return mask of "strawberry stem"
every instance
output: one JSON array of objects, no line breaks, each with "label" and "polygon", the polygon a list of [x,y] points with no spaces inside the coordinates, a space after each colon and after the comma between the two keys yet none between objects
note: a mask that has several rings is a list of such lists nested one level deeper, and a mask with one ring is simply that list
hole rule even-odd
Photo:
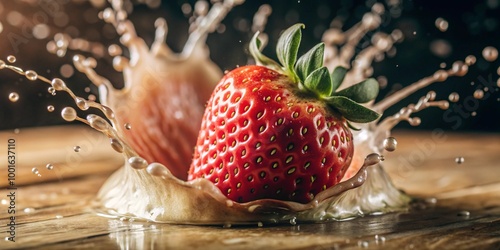
[{"label": "strawberry stem", "polygon": [[300,30],[306,26],[300,23],[292,26],[283,32],[278,41],[276,50],[278,59],[282,66],[275,61],[267,57],[261,53],[261,43],[258,37],[258,31],[253,37],[249,49],[257,64],[262,65],[275,70],[288,76],[292,82],[296,83],[299,90],[314,94],[316,98],[324,102],[333,110],[341,114],[346,120],[359,123],[365,123],[373,121],[379,118],[380,114],[360,104],[368,102],[376,98],[378,94],[379,88],[378,82],[374,79],[370,78],[350,87],[337,92],[334,91],[340,86],[344,79],[348,69],[341,67],[337,67],[330,73],[327,68],[323,66],[324,54],[324,44],[321,43],[315,46],[303,55],[297,60],[298,51],[302,35]]}]

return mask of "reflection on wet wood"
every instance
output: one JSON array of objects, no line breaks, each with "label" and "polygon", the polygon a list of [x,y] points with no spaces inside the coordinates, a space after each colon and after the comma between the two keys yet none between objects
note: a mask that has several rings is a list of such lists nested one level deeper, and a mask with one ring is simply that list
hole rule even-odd
[{"label": "reflection on wet wood", "polygon": [[[116,169],[120,166],[123,159],[119,154],[113,151],[109,144],[109,139],[104,136],[100,133],[86,126],[60,126],[31,129],[21,129],[18,131],[0,131],[0,138],[2,142],[0,148],[4,149],[0,154],[0,162],[7,162],[6,143],[8,139],[15,139],[16,165],[16,184],[21,185],[58,180],[62,180],[77,176],[106,172],[108,173]],[[7,173],[7,164],[0,164],[0,173]],[[32,168],[36,168],[39,171],[40,177],[33,173]],[[53,164],[53,169],[49,171],[46,167],[47,164]],[[6,182],[1,181],[0,187],[7,186]],[[78,153],[73,149],[78,146]]]},{"label": "reflection on wet wood", "polygon": [[[500,187],[499,162],[500,134],[461,134],[446,133],[442,140],[427,141],[432,137],[431,132],[400,132],[395,134],[398,141],[398,150],[392,153],[386,153],[385,167],[394,179],[395,184],[409,193],[422,198],[438,197],[435,207],[420,208],[404,213],[398,213],[376,216],[368,216],[349,221],[314,224],[290,225],[263,227],[235,227],[231,228],[173,225],[108,218],[98,215],[90,207],[93,197],[107,176],[111,165],[119,166],[120,159],[93,158],[89,159],[89,168],[105,170],[99,174],[88,172],[74,174],[75,178],[66,177],[62,180],[46,181],[20,187],[17,194],[16,243],[5,241],[0,243],[0,249],[14,248],[61,249],[166,249],[170,248],[217,249],[358,249],[362,248],[389,249],[500,249]],[[0,221],[8,221],[7,200],[2,200],[0,207]],[[455,157],[464,157],[465,161],[461,164],[455,163]],[[8,234],[4,225],[0,230],[2,238]],[[32,178],[25,183],[33,183],[33,177],[24,176],[18,178]],[[45,143],[42,135],[36,143]],[[22,155],[33,152],[25,148]],[[5,199],[5,188],[0,199]],[[43,150],[52,151],[46,145]],[[53,147],[62,147],[56,143]],[[37,162],[36,158],[29,161]]]}]

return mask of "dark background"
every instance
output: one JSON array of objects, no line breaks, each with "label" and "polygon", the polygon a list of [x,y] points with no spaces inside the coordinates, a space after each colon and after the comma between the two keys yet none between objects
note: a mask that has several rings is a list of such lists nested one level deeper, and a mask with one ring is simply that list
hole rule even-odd
[{"label": "dark background", "polygon": [[[500,60],[491,63],[482,59],[481,52],[485,46],[494,46],[500,49],[500,0],[462,1],[414,1],[402,0],[399,5],[393,5],[384,16],[382,25],[377,31],[389,32],[396,28],[401,29],[405,35],[405,41],[396,45],[397,55],[374,64],[374,77],[384,75],[390,83],[381,93],[380,98],[394,90],[400,88],[431,74],[437,70],[443,62],[450,66],[456,60],[463,60],[469,54],[475,55],[478,60],[465,77],[452,77],[445,82],[432,85],[406,99],[395,107],[388,110],[385,114],[393,114],[402,107],[416,101],[431,89],[437,91],[437,99],[446,99],[451,92],[458,92],[461,97],[459,102],[450,105],[468,105],[463,101],[479,87],[479,76],[496,82],[498,78],[497,69],[500,65]],[[246,64],[248,59],[246,47],[252,34],[242,23],[250,27],[253,15],[261,4],[269,3],[273,10],[265,30],[271,37],[265,53],[274,58],[274,47],[280,31],[297,22],[307,24],[303,34],[302,52],[320,41],[322,32],[329,27],[331,20],[337,17],[344,19],[346,29],[358,22],[374,1],[314,1],[310,0],[292,1],[248,1],[241,6],[237,6],[224,20],[225,32],[210,35],[208,41],[212,58],[223,70]],[[34,83],[3,69],[0,73],[0,129],[8,129],[59,124],[67,124],[58,115],[64,104],[72,104],[71,100],[64,94],[50,95],[45,89],[49,86],[38,82]],[[49,39],[39,40],[32,38],[21,44],[16,52],[7,36],[11,33],[22,34],[27,25],[14,27],[6,21],[7,12],[14,10],[24,15],[27,23],[36,22],[34,15],[41,10],[38,1],[5,1],[1,3],[0,21],[3,25],[3,30],[0,34],[0,58],[6,62],[7,55],[14,54],[18,59],[15,64],[25,69],[33,69],[49,77],[60,77],[59,69],[61,65],[71,63],[71,52],[61,59],[47,52],[45,47]],[[444,111],[437,108],[430,108],[418,114],[422,119],[419,129],[441,128],[447,130],[500,131],[500,93],[497,86],[494,92],[476,103],[473,109],[465,109],[466,113],[477,112],[476,116],[462,117],[459,124],[443,117]],[[166,41],[173,50],[179,51],[187,38],[188,17],[181,12],[181,5],[187,2],[193,5],[194,1],[164,1],[159,8],[151,9],[144,5],[136,5],[130,18],[136,26],[138,34],[151,44],[154,34],[154,20],[161,16],[167,19],[170,31]],[[87,2],[77,3],[64,4],[64,12],[69,14],[69,23],[79,30],[80,35],[107,45],[117,42],[117,37],[102,21],[92,18],[98,11]],[[113,71],[110,57],[99,58],[97,72],[107,77],[119,87],[122,81],[120,74]],[[84,89],[90,82],[81,73],[76,73],[66,82],[80,95],[85,95]],[[452,50],[447,56],[436,55],[430,49],[430,44],[440,39],[446,41]],[[446,32],[439,31],[434,24],[438,17],[446,19],[450,25]],[[8,100],[8,94],[13,91],[20,93],[21,99],[14,104]],[[47,112],[46,105],[55,105],[56,111],[51,113]],[[363,41],[368,41],[375,32],[370,32]],[[64,28],[54,27],[52,33],[64,30]],[[411,127],[406,123],[401,123],[398,128]],[[97,95],[97,90],[92,86],[91,92]],[[361,51],[366,42],[356,48]],[[385,4],[398,0],[380,1]]]}]

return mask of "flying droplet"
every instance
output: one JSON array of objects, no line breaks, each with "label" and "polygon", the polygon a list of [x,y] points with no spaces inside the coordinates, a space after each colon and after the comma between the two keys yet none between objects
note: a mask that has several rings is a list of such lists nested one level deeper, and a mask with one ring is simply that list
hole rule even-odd
[{"label": "flying droplet", "polygon": [[108,47],[108,51],[109,55],[113,57],[118,56],[122,54],[122,50],[120,46],[116,44],[113,44]]},{"label": "flying droplet", "polygon": [[448,96],[449,101],[454,102],[456,102],[454,103],[458,102],[460,97],[458,93],[456,92],[452,92],[451,94],[450,92],[449,98]]},{"label": "flying droplet", "polygon": [[48,105],[47,108],[48,112],[53,112],[55,110],[54,106],[50,105]]},{"label": "flying droplet", "polygon": [[470,212],[468,211],[464,211],[466,210],[462,211],[461,211],[457,213],[458,216],[462,216],[466,217],[470,216]]},{"label": "flying droplet", "polygon": [[490,62],[491,62],[497,59],[498,57],[498,51],[495,47],[489,46],[488,46],[483,49],[482,54],[483,58]]},{"label": "flying droplet", "polygon": [[61,114],[62,118],[66,121],[73,121],[77,118],[77,114],[75,109],[71,107],[65,107],[61,112]]},{"label": "flying droplet", "polygon": [[482,99],[484,96],[484,91],[480,89],[478,89],[474,91],[473,97],[476,99]]},{"label": "flying droplet", "polygon": [[49,170],[51,170],[55,167],[53,165],[49,163],[49,164],[46,165],[46,168]]},{"label": "flying droplet", "polygon": [[11,92],[9,95],[9,100],[12,102],[17,102],[19,99],[19,94],[15,92]]},{"label": "flying droplet", "polygon": [[384,139],[383,144],[385,150],[391,152],[396,150],[397,146],[397,142],[396,138],[392,137],[387,137],[389,138]]},{"label": "flying droplet", "polygon": [[7,61],[11,63],[15,63],[16,61],[16,57],[12,55],[10,55],[7,57]]},{"label": "flying droplet", "polygon": [[474,55],[470,55],[465,58],[465,63],[470,66],[471,65],[475,64],[476,62],[476,57]]},{"label": "flying droplet", "polygon": [[464,163],[465,160],[464,157],[457,157],[456,156],[455,161],[457,164],[461,164]]},{"label": "flying droplet", "polygon": [[65,64],[61,66],[59,71],[62,76],[66,78],[70,78],[74,73],[74,67],[69,64]]},{"label": "flying droplet", "polygon": [[438,18],[437,18],[435,22],[435,26],[442,32],[444,32],[448,29],[449,25],[448,21],[440,17]]},{"label": "flying droplet", "polygon": [[73,148],[74,152],[80,152],[81,148],[80,146],[76,146]]},{"label": "flying droplet", "polygon": [[57,94],[56,93],[56,90],[52,87],[48,87],[47,91],[49,91],[47,92],[53,95]]}]

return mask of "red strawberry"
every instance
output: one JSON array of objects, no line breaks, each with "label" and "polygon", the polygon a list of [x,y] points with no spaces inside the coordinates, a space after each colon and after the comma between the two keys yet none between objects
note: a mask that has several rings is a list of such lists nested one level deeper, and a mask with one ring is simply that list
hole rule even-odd
[{"label": "red strawberry", "polygon": [[260,43],[255,34],[250,50],[257,62],[268,66],[244,66],[227,73],[216,87],[207,105],[189,173],[188,179],[205,178],[214,183],[229,199],[239,202],[245,202],[261,199],[274,199],[294,201],[304,203],[311,201],[316,194],[338,183],[351,163],[354,149],[352,134],[348,128],[348,120],[355,122],[368,122],[378,118],[378,114],[356,103],[371,101],[378,92],[378,83],[370,79],[336,93],[333,92],[343,80],[346,71],[343,67],[335,69],[331,75],[323,64],[323,43],[316,46],[296,61],[298,47],[301,37],[301,23],[286,30],[278,42],[278,57],[284,68],[261,54],[259,50]]}]

